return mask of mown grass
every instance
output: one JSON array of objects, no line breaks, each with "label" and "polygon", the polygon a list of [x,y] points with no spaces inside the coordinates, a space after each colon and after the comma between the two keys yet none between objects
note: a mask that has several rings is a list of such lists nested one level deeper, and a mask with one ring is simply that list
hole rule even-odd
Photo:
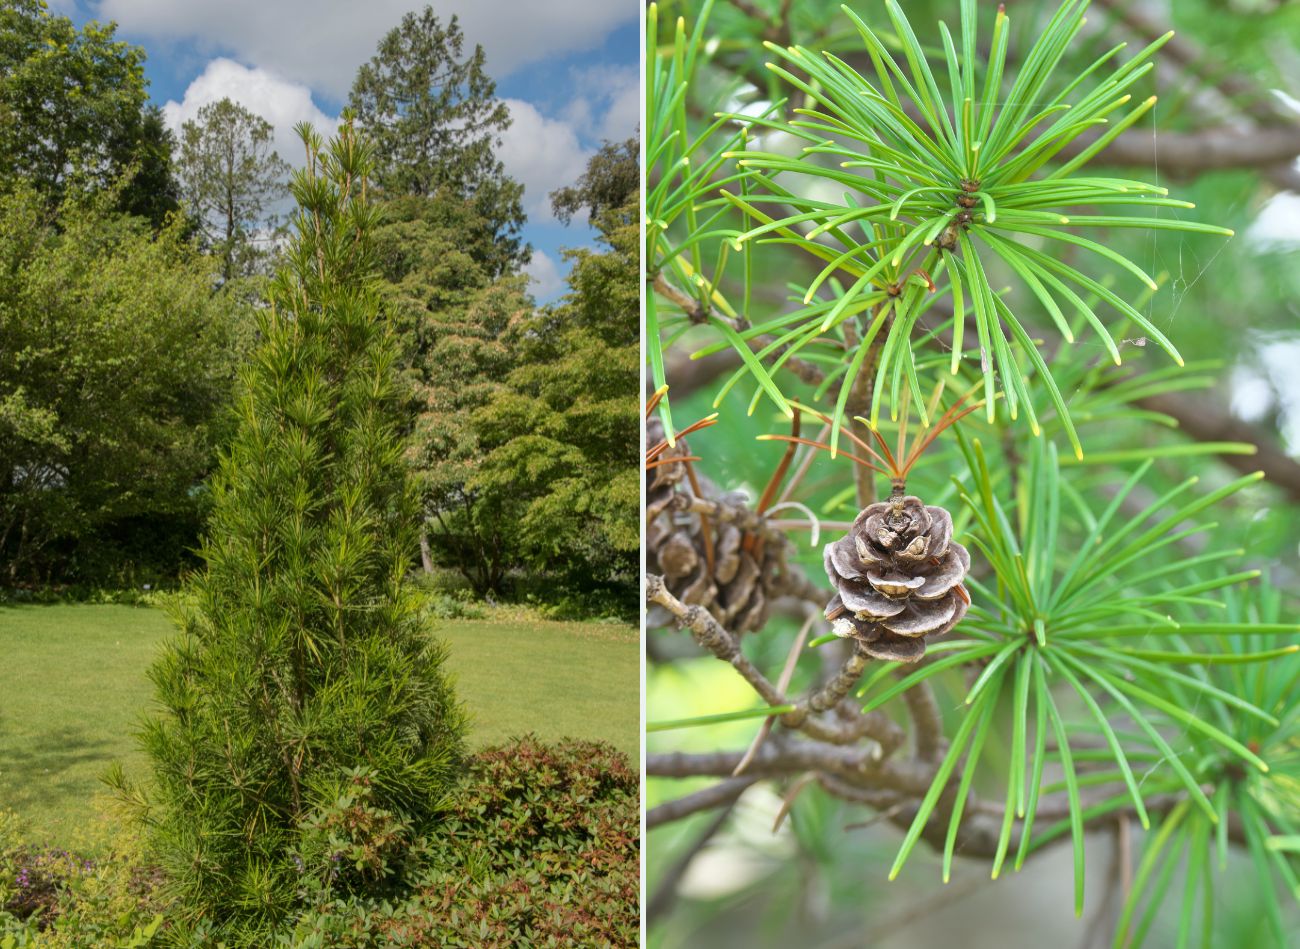
[{"label": "mown grass", "polygon": [[[27,822],[32,840],[69,847],[99,835],[92,826],[104,819],[101,776],[111,761],[121,761],[130,777],[143,777],[146,765],[133,737],[139,717],[151,707],[152,691],[146,672],[161,641],[173,631],[169,619],[158,609],[111,605],[0,606],[0,809],[11,809]],[[461,699],[472,714],[471,742],[479,746],[529,731],[548,741],[567,736],[605,740],[636,760],[639,728],[639,641],[635,627],[598,623],[549,622],[522,612],[501,610],[484,619],[436,621],[433,632],[449,642],[449,662]]]}]

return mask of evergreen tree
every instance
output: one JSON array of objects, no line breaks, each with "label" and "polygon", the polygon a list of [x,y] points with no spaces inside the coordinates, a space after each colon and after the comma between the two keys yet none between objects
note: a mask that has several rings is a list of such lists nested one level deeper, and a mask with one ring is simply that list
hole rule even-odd
[{"label": "evergreen tree", "polygon": [[185,199],[207,246],[221,259],[224,280],[255,273],[260,262],[269,258],[269,249],[258,247],[257,232],[274,233],[276,221],[269,208],[286,193],[285,182],[290,168],[271,147],[273,128],[268,121],[226,98],[202,107],[195,118],[183,123],[178,168]]},{"label": "evergreen tree", "polygon": [[568,224],[576,214],[585,210],[593,225],[607,231],[618,225],[601,223],[602,218],[609,212],[622,213],[626,219],[621,223],[631,223],[640,208],[634,200],[639,193],[640,173],[639,136],[632,136],[620,142],[606,141],[588,163],[587,168],[574,184],[559,189],[551,194],[552,210],[561,222]]},{"label": "evergreen tree", "polygon": [[465,719],[441,670],[445,650],[423,628],[418,597],[405,581],[415,553],[418,518],[399,435],[395,339],[382,313],[374,275],[376,210],[365,198],[371,153],[348,122],[326,150],[307,126],[301,130],[310,158],[291,186],[299,205],[295,237],[271,289],[272,307],[262,315],[262,344],[243,374],[236,435],[213,483],[214,508],[202,554],[205,564],[176,613],[181,632],[150,671],[161,710],[143,734],[153,769],[157,803],[148,810],[154,848],[184,910],[178,933],[189,944],[211,939],[241,946],[270,946],[275,927],[300,908],[303,892],[373,892],[393,882],[410,841],[432,827],[459,767]]},{"label": "evergreen tree", "polygon": [[131,164],[133,173],[122,185],[117,207],[119,211],[145,218],[158,230],[170,215],[180,210],[181,187],[174,169],[175,136],[165,124],[161,109],[156,106],[144,108],[138,128],[132,130],[132,137],[121,144],[121,161]]},{"label": "evergreen tree", "polygon": [[485,56],[481,45],[466,56],[464,38],[455,15],[445,25],[428,6],[421,14],[409,13],[380,42],[376,55],[358,71],[349,100],[362,130],[374,141],[376,152],[376,183],[387,197],[444,195],[471,200],[478,218],[474,223],[486,240],[470,239],[485,253],[481,261],[495,278],[528,261],[529,248],[521,242],[520,231],[523,223],[522,186],[507,176],[494,150],[511,121],[507,107],[495,95],[495,84],[485,69]]}]

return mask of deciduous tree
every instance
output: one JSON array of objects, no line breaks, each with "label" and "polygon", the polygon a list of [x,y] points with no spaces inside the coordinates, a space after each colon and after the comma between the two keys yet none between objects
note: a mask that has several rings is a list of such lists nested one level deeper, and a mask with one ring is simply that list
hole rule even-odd
[{"label": "deciduous tree", "polygon": [[108,190],[90,198],[69,195],[60,208],[51,209],[46,196],[23,183],[0,198],[0,555],[6,581],[120,579],[129,573],[131,558],[178,561],[193,542],[203,494],[198,488],[213,462],[231,382],[237,314],[228,298],[213,297],[207,269],[184,237],[179,219],[154,236],[143,221],[116,213],[117,193]]},{"label": "deciduous tree", "polygon": [[518,359],[508,336],[512,324],[533,307],[521,276],[492,277],[472,237],[484,239],[473,203],[444,192],[430,197],[407,196],[384,203],[384,222],[376,231],[376,246],[384,282],[384,295],[398,335],[412,427],[410,456],[427,532],[424,549],[427,568],[436,562],[460,571],[478,593],[500,592],[506,571],[518,562],[517,546],[504,526],[479,516],[478,495],[467,486],[484,454],[472,414],[490,400]]},{"label": "deciduous tree", "polygon": [[637,141],[608,143],[594,156],[577,184],[554,194],[555,204],[572,215],[585,208],[600,234],[601,249],[568,250],[570,291],[558,306],[523,312],[512,324],[509,348],[516,358],[512,369],[487,405],[474,414],[474,425],[485,455],[467,486],[479,497],[480,519],[498,524],[515,543],[524,563],[579,588],[606,587],[631,593],[639,546],[638,415],[636,393],[639,377],[639,169]]},{"label": "deciduous tree", "polygon": [[56,206],[75,178],[77,191],[117,187],[122,209],[146,215],[156,227],[177,207],[175,188],[168,166],[171,142],[156,109],[148,108],[143,50],[117,39],[115,25],[90,22],[79,30],[68,17],[51,15],[44,0],[13,0],[0,7],[0,187],[8,188],[21,179],[45,195]]}]

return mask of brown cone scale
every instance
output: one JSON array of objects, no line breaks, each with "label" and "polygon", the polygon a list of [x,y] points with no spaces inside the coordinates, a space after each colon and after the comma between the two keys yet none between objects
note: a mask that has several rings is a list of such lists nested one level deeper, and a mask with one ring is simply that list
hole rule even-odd
[{"label": "brown cone scale", "polygon": [[824,547],[824,567],[836,591],[825,611],[836,635],[861,641],[869,654],[878,659],[913,662],[925,655],[925,637],[942,635],[953,629],[966,613],[968,601],[961,586],[971,564],[966,548],[952,540],[952,516],[942,507],[925,505],[918,497],[898,493],[886,501],[871,504],[857,516],[848,534]]},{"label": "brown cone scale", "polygon": [[[684,439],[678,438],[676,445],[658,456],[669,463],[659,465],[647,472],[646,534],[647,571],[661,574],[669,591],[687,605],[702,605],[724,627],[736,633],[759,630],[766,623],[772,603],[787,575],[785,544],[770,543],[745,545],[744,532],[732,523],[712,523],[708,529],[712,542],[713,565],[710,571],[704,526],[697,514],[675,509],[672,503],[677,494],[692,493],[685,465],[670,460],[690,455]],[[649,416],[647,423],[647,448],[664,440],[663,425],[657,416]],[[702,490],[710,499],[725,500],[706,479],[700,478]],[[651,613],[650,625],[665,625],[670,618]]]}]

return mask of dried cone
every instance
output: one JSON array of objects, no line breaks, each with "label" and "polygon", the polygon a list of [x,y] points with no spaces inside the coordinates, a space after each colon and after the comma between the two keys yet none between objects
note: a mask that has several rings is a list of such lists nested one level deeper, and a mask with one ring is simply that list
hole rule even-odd
[{"label": "dried cone", "polygon": [[[646,539],[648,572],[661,574],[669,591],[685,604],[703,606],[726,628],[737,633],[756,630],[765,625],[776,586],[786,579],[785,545],[771,542],[745,545],[745,533],[732,523],[713,521],[706,529],[698,514],[673,508],[673,498],[690,491],[685,464],[661,464],[647,472]],[[647,418],[647,444],[652,446],[664,441],[663,426],[657,417]],[[660,460],[689,455],[684,439],[678,437],[676,445],[659,455]],[[747,502],[742,494],[709,498],[741,506]],[[704,537],[707,529],[712,540],[712,570]],[[712,485],[702,479],[701,489],[709,496]]]},{"label": "dried cone", "polygon": [[[671,500],[677,485],[686,477],[686,466],[679,463],[662,463],[646,472],[646,512],[648,520],[653,521],[665,508]],[[646,419],[646,445],[648,449],[666,441],[663,423],[656,414]],[[687,457],[688,453],[685,439],[678,438],[675,445],[667,448],[658,457],[660,461],[667,462],[673,458]]]},{"label": "dried cone", "polygon": [[889,500],[871,504],[858,515],[846,537],[826,545],[824,555],[825,570],[837,591],[826,608],[826,617],[832,621],[834,634],[863,642],[868,653],[877,659],[915,662],[925,654],[925,636],[938,636],[951,630],[965,614],[969,602],[962,584],[971,563],[965,547],[952,541],[952,518],[944,508],[924,505],[920,499],[897,491]]}]

